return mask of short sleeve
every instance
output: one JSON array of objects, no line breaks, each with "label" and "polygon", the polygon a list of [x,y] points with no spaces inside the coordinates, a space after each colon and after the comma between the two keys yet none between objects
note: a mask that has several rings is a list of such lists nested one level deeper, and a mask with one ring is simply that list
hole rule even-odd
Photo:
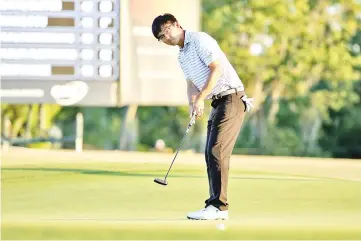
[{"label": "short sleeve", "polygon": [[217,54],[219,50],[219,47],[217,41],[209,35],[206,33],[203,32],[199,33],[195,42],[196,48],[197,53],[199,57],[207,66],[218,58]]}]

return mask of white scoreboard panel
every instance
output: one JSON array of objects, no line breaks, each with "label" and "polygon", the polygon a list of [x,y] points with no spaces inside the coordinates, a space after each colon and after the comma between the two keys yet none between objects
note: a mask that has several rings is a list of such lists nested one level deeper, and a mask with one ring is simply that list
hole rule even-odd
[{"label": "white scoreboard panel", "polygon": [[[184,91],[184,80],[176,60],[176,51],[168,51],[164,46],[160,46],[151,34],[151,25],[153,17],[168,11],[177,11],[179,16],[183,16],[192,25],[198,27],[198,1],[192,0],[177,1],[151,0],[0,0],[0,67],[1,87],[0,94],[2,103],[57,103],[63,105],[118,106],[135,103],[149,105],[185,104],[184,92],[177,95],[159,97],[163,91],[158,88],[167,87],[169,93],[179,93],[179,87]],[[196,8],[190,18],[186,2]],[[157,70],[159,63],[163,65],[160,70]],[[183,6],[183,10],[179,11],[179,6]]]},{"label": "white scoreboard panel", "polygon": [[[119,77],[119,0],[87,0],[81,1],[59,0],[0,0],[0,25],[1,29],[0,36],[0,57],[1,95],[3,102],[17,103],[28,102],[57,102],[64,105],[75,104],[82,101],[91,105],[113,105],[116,100],[112,88]],[[95,98],[98,89],[99,96],[92,101],[89,97]]]}]

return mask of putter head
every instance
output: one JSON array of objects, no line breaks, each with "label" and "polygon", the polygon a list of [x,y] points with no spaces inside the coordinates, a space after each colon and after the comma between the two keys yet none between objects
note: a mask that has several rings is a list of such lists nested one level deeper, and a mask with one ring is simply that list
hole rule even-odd
[{"label": "putter head", "polygon": [[168,184],[166,180],[158,179],[160,178],[156,178],[155,177],[154,182],[159,184],[162,185],[166,186]]}]

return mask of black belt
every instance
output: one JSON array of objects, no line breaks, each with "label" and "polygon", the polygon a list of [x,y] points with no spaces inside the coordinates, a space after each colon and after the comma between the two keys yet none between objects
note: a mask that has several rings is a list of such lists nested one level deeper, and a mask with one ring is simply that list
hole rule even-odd
[{"label": "black belt", "polygon": [[227,95],[232,94],[237,92],[241,92],[242,91],[243,93],[243,88],[232,88],[234,89],[230,89],[219,93],[220,94],[214,95],[211,97],[214,101],[215,100],[219,99]]}]

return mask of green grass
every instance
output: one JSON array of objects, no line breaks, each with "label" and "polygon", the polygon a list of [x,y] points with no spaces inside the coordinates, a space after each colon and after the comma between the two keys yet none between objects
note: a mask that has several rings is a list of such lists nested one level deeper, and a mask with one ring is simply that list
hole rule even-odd
[{"label": "green grass", "polygon": [[[7,160],[2,165],[2,239],[29,239],[44,240],[55,239],[59,240],[92,239],[216,239],[288,239],[333,239],[361,239],[361,183],[339,179],[317,177],[293,176],[286,173],[258,172],[244,170],[236,167],[232,168],[229,184],[230,221],[192,221],[185,218],[187,212],[202,208],[208,193],[207,180],[203,165],[189,165],[182,163],[176,163],[168,180],[169,186],[159,186],[152,181],[156,177],[163,177],[170,163],[105,163],[100,161],[64,163],[49,160],[42,162],[21,164],[21,160]],[[216,229],[217,223],[224,223],[227,228],[223,231]]]}]

